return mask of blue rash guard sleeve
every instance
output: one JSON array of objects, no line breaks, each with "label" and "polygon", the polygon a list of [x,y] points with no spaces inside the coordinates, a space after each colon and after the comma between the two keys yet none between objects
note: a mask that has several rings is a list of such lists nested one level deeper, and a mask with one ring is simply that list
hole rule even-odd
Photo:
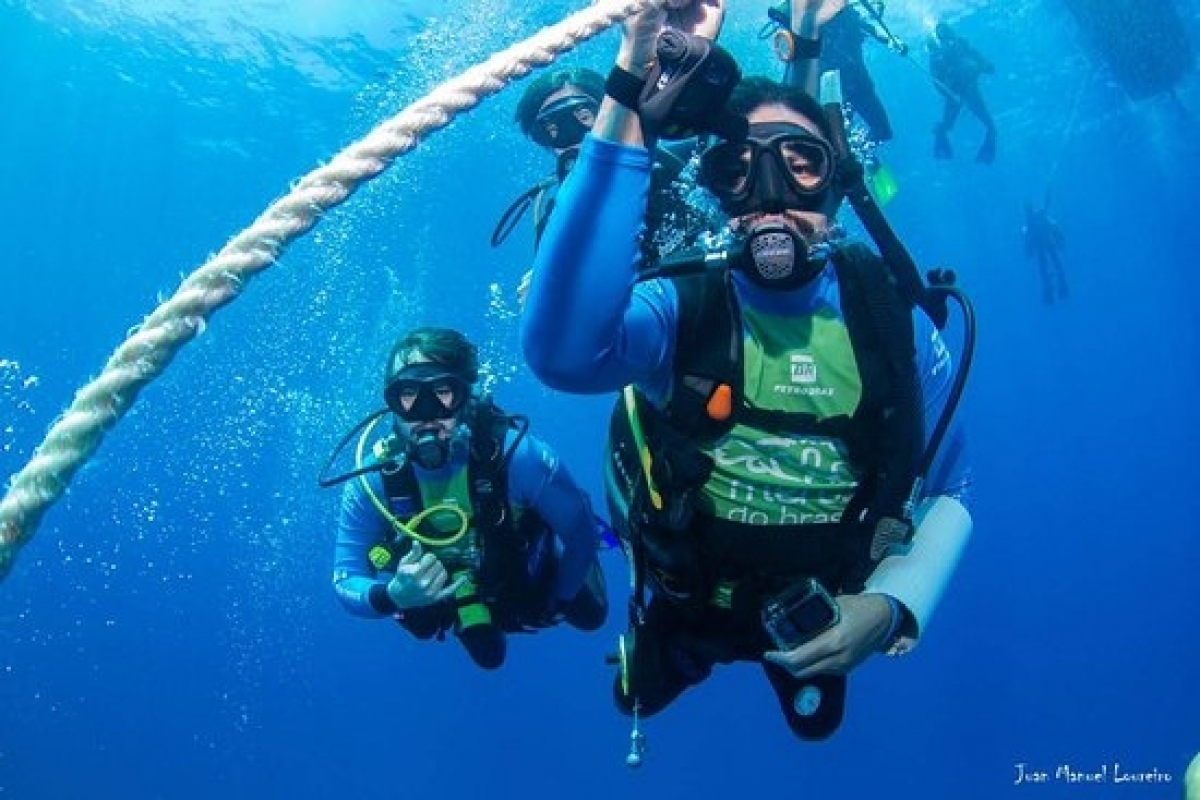
[{"label": "blue rash guard sleeve", "polygon": [[[546,522],[558,540],[558,562],[555,587],[556,596],[563,601],[573,598],[583,584],[595,552],[595,522],[589,500],[554,453],[535,436],[527,435],[517,444],[509,465],[508,494],[510,505],[531,508]],[[356,478],[344,486],[342,493],[335,549],[333,582],[336,595],[348,611],[356,616],[375,618],[391,614],[396,610],[387,595],[386,586],[392,573],[377,571],[367,556],[371,548],[392,539],[391,526],[371,501],[361,481]],[[379,473],[371,473],[365,476],[372,492],[383,501],[385,495]],[[505,446],[511,447],[515,432],[509,430]],[[392,509],[409,513],[413,510]]]},{"label": "blue rash guard sleeve", "polygon": [[[367,556],[373,546],[384,543],[391,538],[390,525],[371,502],[360,478],[354,478],[342,488],[335,548],[333,582],[335,593],[346,609],[356,616],[375,618],[387,615],[396,611],[386,593],[387,576],[377,571]],[[382,501],[384,494],[380,473],[370,473],[366,477],[372,492]]]},{"label": "blue rash guard sleeve", "polygon": [[582,586],[596,554],[596,524],[588,496],[575,482],[566,467],[549,447],[532,435],[526,435],[517,446],[510,462],[508,491],[511,503],[535,510],[558,539],[558,549],[555,595],[558,600],[565,602],[574,598]]},{"label": "blue rash guard sleeve", "polygon": [[640,255],[638,242],[649,188],[652,160],[649,151],[587,136],[582,146],[580,157],[561,190],[536,257],[529,296],[521,320],[522,345],[527,364],[543,383],[559,390],[580,393],[601,393],[618,390],[628,383],[654,384],[670,373],[675,328],[671,290],[666,287],[635,286]]}]

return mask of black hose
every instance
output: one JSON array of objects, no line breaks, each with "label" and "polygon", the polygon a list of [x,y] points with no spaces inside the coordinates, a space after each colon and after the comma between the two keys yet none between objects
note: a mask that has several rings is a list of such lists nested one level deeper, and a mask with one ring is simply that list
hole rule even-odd
[{"label": "black hose", "polygon": [[938,421],[930,435],[924,454],[918,465],[917,477],[919,482],[924,482],[945,436],[962,397],[967,377],[971,369],[976,342],[976,320],[973,304],[962,290],[952,285],[934,285],[926,291],[933,295],[940,295],[943,309],[947,298],[953,298],[959,305],[963,314],[963,339],[960,362],[955,372],[949,395]]},{"label": "black hose", "polygon": [[533,203],[536,196],[547,189],[552,180],[548,179],[528,189],[512,202],[499,219],[492,233],[490,242],[492,247],[497,247],[505,241]]},{"label": "black hose", "polygon": [[389,409],[386,408],[373,412],[356,424],[339,442],[333,450],[318,475],[318,483],[321,488],[329,488],[361,475],[371,472],[381,470],[389,461],[376,461],[365,466],[356,465],[356,469],[346,473],[331,477],[327,475],[330,468],[349,442],[356,436],[382,416],[389,413]]}]

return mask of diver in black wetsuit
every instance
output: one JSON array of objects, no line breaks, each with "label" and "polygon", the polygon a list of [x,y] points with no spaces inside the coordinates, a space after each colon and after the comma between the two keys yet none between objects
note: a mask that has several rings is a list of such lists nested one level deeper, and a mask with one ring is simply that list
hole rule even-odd
[{"label": "diver in black wetsuit", "polygon": [[[522,95],[515,113],[515,119],[522,131],[531,141],[553,153],[556,165],[555,174],[532,187],[513,203],[498,223],[492,239],[493,247],[503,242],[527,208],[533,208],[535,245],[539,242],[554,206],[557,191],[575,163],[584,136],[591,130],[599,105],[605,94],[605,78],[597,72],[584,68],[550,70],[533,82]],[[654,177],[646,215],[647,231],[642,240],[647,260],[653,262],[675,250],[693,246],[704,231],[717,225],[718,221],[687,202],[687,186],[677,181],[698,144],[694,139],[660,142],[655,150]]]},{"label": "diver in black wetsuit", "polygon": [[864,61],[863,45],[868,37],[890,47],[893,42],[883,34],[863,14],[856,3],[849,4],[821,28],[822,48],[820,64],[821,71],[836,70],[840,72],[843,92],[846,100],[867,126],[870,139],[878,143],[890,141],[893,137],[893,131],[886,109],[881,101]]},{"label": "diver in black wetsuit", "polygon": [[976,161],[990,165],[994,159],[996,144],[996,126],[980,91],[979,80],[982,75],[994,73],[994,66],[944,22],[937,25],[934,36],[929,39],[930,61],[930,72],[944,98],[943,116],[935,129],[934,157],[948,159],[953,156],[949,136],[964,105],[985,127],[985,138],[978,151]]},{"label": "diver in black wetsuit", "polygon": [[1026,202],[1023,232],[1026,255],[1037,263],[1043,284],[1045,304],[1052,304],[1066,299],[1069,294],[1061,254],[1065,246],[1065,238],[1061,229],[1057,222],[1049,216],[1049,200],[1037,209],[1031,200]]}]

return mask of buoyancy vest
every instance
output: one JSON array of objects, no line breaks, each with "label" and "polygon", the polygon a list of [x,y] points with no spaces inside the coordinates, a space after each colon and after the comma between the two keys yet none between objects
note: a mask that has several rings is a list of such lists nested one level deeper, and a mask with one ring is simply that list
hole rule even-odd
[{"label": "buoyancy vest", "polygon": [[[755,409],[746,403],[743,317],[727,271],[714,269],[672,278],[679,302],[672,394],[661,411],[637,393],[635,416],[619,401],[611,419],[606,489],[613,518],[625,523],[617,532],[641,551],[650,578],[669,594],[689,594],[688,583],[697,583],[702,594],[713,581],[758,576],[813,575],[834,591],[855,591],[871,572],[870,542],[877,519],[898,515],[912,487],[924,438],[923,410],[916,367],[912,307],[901,295],[883,261],[863,245],[836,248],[831,257],[840,290],[842,313],[861,385],[860,399],[852,412],[822,419],[810,412]],[[712,472],[712,447],[738,424],[774,434],[823,437],[842,442],[857,480],[856,490],[836,521],[779,525],[743,524],[703,513],[700,492]],[[660,509],[651,504],[633,424],[639,424],[650,455],[651,476],[663,499]],[[730,414],[714,414],[714,398],[726,392]]]},{"label": "buoyancy vest", "polygon": [[[507,631],[523,630],[522,622],[540,601],[553,577],[550,557],[537,560],[540,569],[531,573],[533,548],[552,547],[552,533],[533,509],[513,509],[508,496],[508,471],[512,447],[506,449],[506,434],[513,426],[512,418],[500,411],[489,399],[475,400],[467,421],[471,431],[469,458],[465,469],[453,475],[444,486],[423,485],[406,459],[381,472],[388,507],[405,523],[430,505],[453,504],[469,512],[470,528],[464,538],[445,548],[433,547],[429,550],[441,559],[451,575],[467,569],[478,594],[456,598],[458,606],[480,600],[487,605],[496,624]],[[401,535],[389,544],[394,559],[402,557],[411,547],[411,540]],[[454,607],[445,602],[442,629],[447,630],[454,622]]]}]

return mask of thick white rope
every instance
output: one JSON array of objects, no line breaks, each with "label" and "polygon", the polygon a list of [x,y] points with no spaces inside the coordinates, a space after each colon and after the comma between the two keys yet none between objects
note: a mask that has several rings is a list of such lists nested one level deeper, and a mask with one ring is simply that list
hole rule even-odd
[{"label": "thick white rope", "polygon": [[412,150],[426,136],[508,85],[635,13],[663,4],[667,0],[600,0],[589,7],[476,65],[401,111],[299,181],[289,194],[270,205],[257,220],[183,281],[176,293],[161,305],[112,353],[101,374],[77,392],[71,405],[53,425],[27,465],[13,477],[0,504],[0,581],[9,573],[17,552],[33,535],[46,510],[62,496],[72,478],[98,448],[106,432],[126,414],[142,389],[159,376],[182,348],[202,331],[210,315],[237,298],[249,280],[276,263],[288,245],[305,235],[326,212],[346,201],[360,186],[381,174],[396,158]]}]

